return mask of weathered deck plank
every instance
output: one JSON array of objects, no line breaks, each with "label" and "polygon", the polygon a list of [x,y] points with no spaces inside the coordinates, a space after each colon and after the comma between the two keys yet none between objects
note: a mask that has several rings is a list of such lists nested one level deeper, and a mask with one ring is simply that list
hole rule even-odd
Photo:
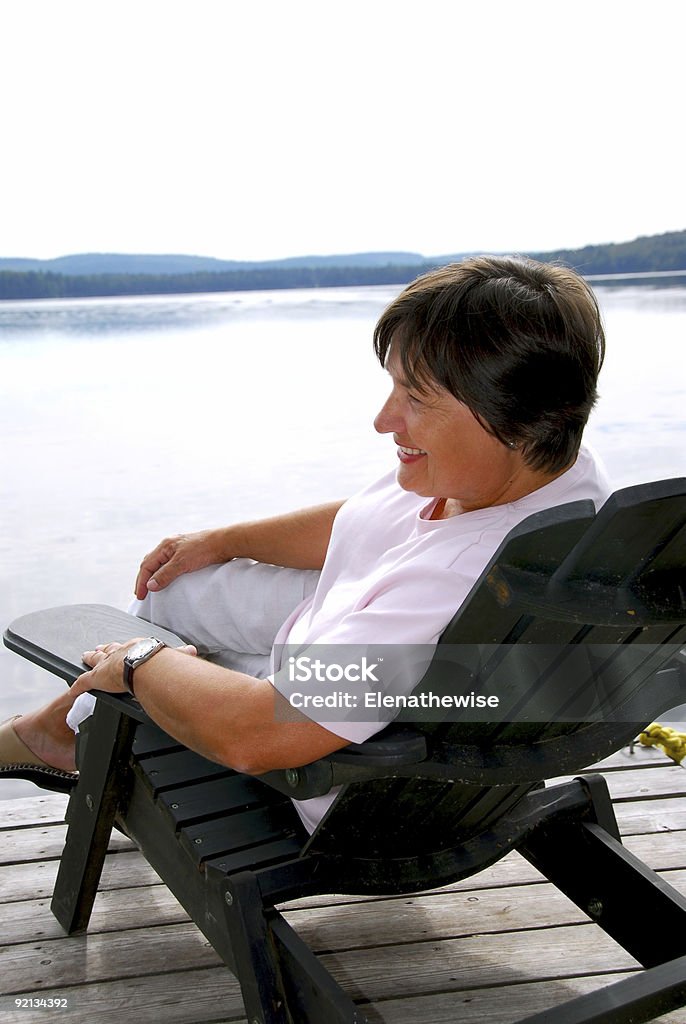
[{"label": "weathered deck plank", "polygon": [[75,1024],[121,1024],[122,1020],[133,1019],[138,1024],[190,1024],[194,1022],[222,1021],[233,1024],[247,1024],[237,983],[223,966],[199,970],[181,971],[104,982],[76,989],[72,987],[53,991],[53,997],[67,999],[67,1007],[53,1011],[16,1007],[13,998],[0,998],[0,1009],[3,1024],[44,1024],[46,1020],[60,1020]]},{"label": "weathered deck plank", "polygon": [[[637,964],[517,854],[512,854],[477,876],[430,893],[391,898],[329,896],[296,901],[283,908],[287,918],[376,1024],[505,1024],[631,974]],[[65,998],[69,1005],[59,1011],[62,1020],[113,1022],[128,1010],[141,1022],[245,1022],[238,986],[181,908],[124,836],[114,836],[88,934],[66,938],[48,910],[65,831],[62,821],[66,800],[48,793],[35,799],[0,802],[0,961],[0,1017],[9,1024],[45,1021],[47,1009],[15,1005],[15,999]],[[686,775],[655,750],[616,754],[604,764],[626,846],[683,893],[686,888]],[[683,1024],[683,1010],[660,1018],[663,1024]],[[637,927],[651,927],[637,909]]]}]

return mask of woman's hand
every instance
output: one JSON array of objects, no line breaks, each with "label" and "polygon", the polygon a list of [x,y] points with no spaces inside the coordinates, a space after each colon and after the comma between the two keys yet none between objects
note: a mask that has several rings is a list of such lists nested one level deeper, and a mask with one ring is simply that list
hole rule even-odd
[{"label": "woman's hand", "polygon": [[229,560],[233,556],[225,552],[225,530],[207,530],[191,534],[183,534],[164,539],[142,560],[136,580],[134,590],[137,598],[142,601],[149,591],[154,592],[163,589],[179,576],[215,564],[220,564]]},{"label": "woman's hand", "polygon": [[[128,691],[124,683],[124,660],[127,650],[143,638],[138,637],[123,643],[113,643],[98,645],[95,650],[83,652],[83,662],[90,666],[90,670],[76,679],[70,692],[75,696],[87,691],[94,690],[116,693],[127,693]],[[192,645],[183,645],[175,649],[185,654],[195,656],[198,650]]]},{"label": "woman's hand", "polygon": [[141,562],[134,589],[136,597],[141,601],[151,592],[162,590],[180,575],[213,565],[218,565],[240,557],[280,566],[305,569],[322,569],[330,540],[335,517],[344,502],[337,501],[270,518],[236,524],[190,534],[182,534],[162,540]]}]

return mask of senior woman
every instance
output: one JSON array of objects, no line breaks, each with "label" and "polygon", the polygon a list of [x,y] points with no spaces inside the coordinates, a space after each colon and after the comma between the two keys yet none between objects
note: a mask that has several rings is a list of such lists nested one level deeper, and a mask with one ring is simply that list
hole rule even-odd
[{"label": "senior woman", "polygon": [[[376,430],[394,438],[398,467],[350,499],[260,521],[165,540],[143,560],[136,583],[136,614],[185,636],[192,644],[176,650],[154,644],[105,644],[83,656],[90,669],[49,706],[6,723],[0,732],[0,772],[10,776],[20,763],[63,773],[68,781],[74,769],[74,731],[93,707],[89,689],[125,693],[128,685],[151,718],[176,739],[214,761],[251,774],[304,764],[372,735],[384,722],[328,721],[327,712],[310,708],[290,721],[275,713],[277,691],[289,698],[294,687],[283,672],[269,672],[273,644],[434,644],[507,533],[522,519],[543,509],[586,497],[601,505],[608,493],[607,480],[593,455],[580,442],[593,403],[605,345],[596,299],[582,279],[568,269],[512,258],[478,257],[431,272],[410,284],[381,316],[374,333],[375,352],[391,378],[391,393],[375,420]],[[312,830],[333,797],[329,795],[297,805],[304,822]]]}]

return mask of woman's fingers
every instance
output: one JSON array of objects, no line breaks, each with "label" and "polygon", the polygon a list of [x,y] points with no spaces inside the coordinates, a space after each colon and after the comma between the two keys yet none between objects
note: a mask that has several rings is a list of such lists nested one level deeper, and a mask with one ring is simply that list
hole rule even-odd
[{"label": "woman's fingers", "polygon": [[84,652],[83,657],[83,661],[91,667],[94,667],[99,664],[109,656],[126,647],[130,646],[141,638],[136,638],[125,643],[117,642],[113,642],[97,645],[94,650]]},{"label": "woman's fingers", "polygon": [[[110,655],[137,642],[141,638],[137,638],[124,644],[117,642],[106,644],[97,645],[94,650],[84,652],[82,656],[84,663],[93,669]],[[191,644],[183,644],[174,649],[190,656],[197,656],[197,648]]]},{"label": "woman's fingers", "polygon": [[181,537],[166,538],[151,552],[147,554],[141,563],[135,584],[134,593],[139,600],[143,600],[149,591],[153,592],[162,589],[184,570],[180,568],[175,569],[170,566],[176,555]]},{"label": "woman's fingers", "polygon": [[225,560],[229,557],[218,551],[216,541],[217,531],[201,531],[193,534],[181,534],[164,540],[151,552],[145,557],[140,567],[135,586],[135,593],[138,600],[143,600],[148,592],[156,592],[165,588],[179,576]]}]

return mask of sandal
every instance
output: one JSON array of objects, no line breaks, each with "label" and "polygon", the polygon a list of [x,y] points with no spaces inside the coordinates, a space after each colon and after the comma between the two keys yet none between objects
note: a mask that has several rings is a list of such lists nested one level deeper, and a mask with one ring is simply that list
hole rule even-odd
[{"label": "sandal", "polygon": [[78,773],[65,771],[51,767],[31,751],[16,734],[13,723],[21,715],[16,715],[0,725],[0,781],[4,778],[14,778],[25,779],[44,789],[61,793],[70,793],[78,780]]}]

